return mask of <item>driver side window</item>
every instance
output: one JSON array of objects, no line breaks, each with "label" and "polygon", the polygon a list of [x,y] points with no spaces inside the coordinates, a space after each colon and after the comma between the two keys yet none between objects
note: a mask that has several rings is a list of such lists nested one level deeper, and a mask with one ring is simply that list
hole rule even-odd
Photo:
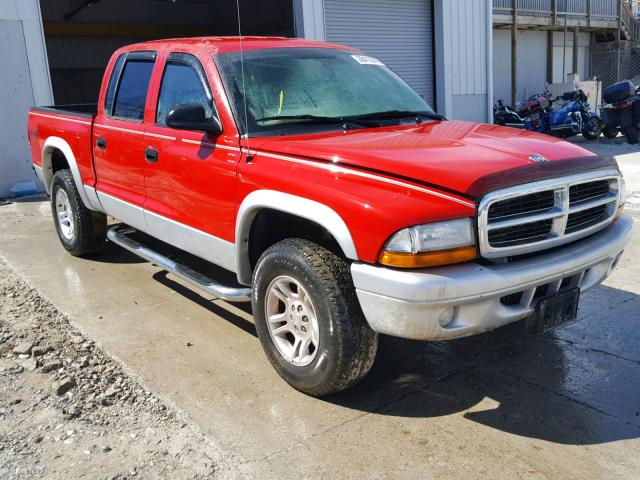
[{"label": "driver side window", "polygon": [[176,60],[169,57],[162,79],[158,101],[156,119],[157,124],[162,125],[166,125],[166,116],[174,107],[184,104],[196,104],[200,105],[204,108],[207,119],[212,119],[214,115],[213,112],[211,95],[205,87],[203,83],[205,77],[202,72],[197,72],[195,68],[191,65],[182,61]]}]

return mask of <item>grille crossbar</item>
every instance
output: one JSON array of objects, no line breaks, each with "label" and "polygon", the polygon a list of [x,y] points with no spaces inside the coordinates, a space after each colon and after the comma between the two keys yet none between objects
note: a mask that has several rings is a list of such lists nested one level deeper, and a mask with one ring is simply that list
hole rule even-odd
[{"label": "grille crossbar", "polygon": [[619,201],[619,174],[615,169],[582,174],[523,185],[489,193],[481,201],[478,212],[479,241],[481,254],[487,258],[496,258],[529,253],[549,248],[582,238],[606,226],[613,220]]}]

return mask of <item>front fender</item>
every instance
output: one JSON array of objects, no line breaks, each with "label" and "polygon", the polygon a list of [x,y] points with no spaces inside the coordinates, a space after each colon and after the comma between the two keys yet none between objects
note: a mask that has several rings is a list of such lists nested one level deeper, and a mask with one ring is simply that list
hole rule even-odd
[{"label": "front fender", "polygon": [[251,269],[249,257],[249,236],[252,223],[257,213],[264,209],[271,209],[294,215],[315,222],[327,230],[336,240],[346,257],[353,260],[358,260],[356,248],[350,232],[344,220],[331,208],[321,203],[301,197],[273,190],[256,190],[246,196],[240,205],[236,219],[235,237],[236,241],[236,259],[238,280],[242,283],[250,284],[251,280]]}]

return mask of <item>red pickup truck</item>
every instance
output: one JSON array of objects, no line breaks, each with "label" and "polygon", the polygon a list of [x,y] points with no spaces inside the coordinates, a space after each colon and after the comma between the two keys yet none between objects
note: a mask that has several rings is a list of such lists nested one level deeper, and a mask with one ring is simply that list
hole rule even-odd
[{"label": "red pickup truck", "polygon": [[[614,160],[595,155],[566,141],[522,130],[444,119],[380,60],[348,47],[297,39],[246,37],[179,39],[141,43],[117,50],[107,66],[98,104],[31,108],[28,127],[34,167],[51,197],[54,222],[62,245],[74,256],[94,254],[111,241],[155,263],[196,286],[228,301],[251,301],[258,335],[271,364],[290,385],[311,395],[322,395],[348,388],[364,376],[373,364],[379,333],[420,340],[444,340],[481,333],[520,320],[536,332],[575,318],[580,293],[604,280],[615,266],[632,233],[632,219],[623,213],[624,181]],[[224,285],[143,245],[135,229],[237,274],[236,285]],[[107,214],[123,223],[108,228]]]}]

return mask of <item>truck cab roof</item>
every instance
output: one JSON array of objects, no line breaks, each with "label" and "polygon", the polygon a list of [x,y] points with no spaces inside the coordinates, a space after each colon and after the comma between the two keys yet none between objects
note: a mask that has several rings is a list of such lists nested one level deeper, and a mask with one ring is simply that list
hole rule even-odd
[{"label": "truck cab roof", "polygon": [[120,49],[119,52],[132,51],[151,48],[157,49],[166,47],[183,48],[191,48],[195,46],[203,48],[213,55],[223,53],[244,50],[254,50],[280,48],[330,48],[346,50],[355,50],[354,48],[342,45],[324,42],[307,40],[296,38],[265,36],[211,36],[209,37],[196,37],[153,40],[134,44],[126,46]]}]

